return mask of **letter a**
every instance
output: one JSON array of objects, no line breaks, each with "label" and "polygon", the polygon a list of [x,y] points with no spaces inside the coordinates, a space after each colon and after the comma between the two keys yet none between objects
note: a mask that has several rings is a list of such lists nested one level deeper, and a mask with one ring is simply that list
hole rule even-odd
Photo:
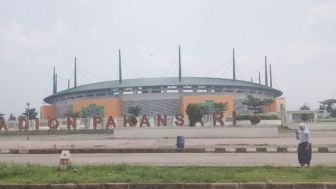
[{"label": "letter a", "polygon": [[109,129],[110,124],[111,125],[115,128],[116,126],[114,120],[112,116],[109,116],[106,124],[106,129]]},{"label": "letter a", "polygon": [[143,115],[140,122],[140,127],[142,127],[145,123],[149,128],[150,126],[150,124],[147,116],[145,115]]}]

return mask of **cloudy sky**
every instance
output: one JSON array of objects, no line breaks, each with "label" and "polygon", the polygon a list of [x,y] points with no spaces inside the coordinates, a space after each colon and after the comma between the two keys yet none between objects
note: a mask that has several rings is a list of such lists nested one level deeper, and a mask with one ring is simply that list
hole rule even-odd
[{"label": "cloudy sky", "polygon": [[73,57],[78,56],[78,84],[84,84],[117,79],[118,48],[122,50],[123,68],[123,78],[163,77],[178,76],[178,44],[182,47],[183,76],[191,76],[232,78],[232,47],[236,50],[237,75],[238,79],[250,81],[251,76],[257,82],[259,71],[264,81],[264,56],[268,56],[268,63],[272,64],[273,74],[273,86],[283,91],[288,104],[287,109],[295,110],[305,103],[316,109],[319,101],[330,98],[336,98],[336,1],[318,0],[198,0],[76,0],[0,0],[0,113],[18,115],[23,112],[27,102],[37,109],[43,104],[43,98],[52,93],[52,71],[54,65],[58,74],[58,89],[62,90],[67,88],[68,79],[73,83]]}]

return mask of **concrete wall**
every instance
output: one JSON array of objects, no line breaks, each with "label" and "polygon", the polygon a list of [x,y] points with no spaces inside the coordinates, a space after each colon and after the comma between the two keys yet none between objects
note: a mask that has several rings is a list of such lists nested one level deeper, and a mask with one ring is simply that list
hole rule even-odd
[{"label": "concrete wall", "polygon": [[243,127],[169,127],[151,128],[143,127],[141,128],[115,128],[114,133],[114,138],[162,138],[166,137],[170,138],[174,138],[178,136],[190,137],[211,138],[234,137],[278,137],[278,127],[261,127],[257,128]]},{"label": "concrete wall", "polygon": [[[336,130],[336,122],[310,122],[312,123],[307,123],[307,125],[310,131],[311,130]],[[288,123],[285,125],[292,129],[298,129],[299,122],[295,123]]]}]

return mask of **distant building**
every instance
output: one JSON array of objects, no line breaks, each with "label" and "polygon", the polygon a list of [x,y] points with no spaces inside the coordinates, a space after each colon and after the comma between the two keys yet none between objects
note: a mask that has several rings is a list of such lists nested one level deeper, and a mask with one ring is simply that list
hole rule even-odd
[{"label": "distant building", "polygon": [[308,118],[308,122],[313,122],[317,120],[318,119],[319,111],[320,110],[299,110],[295,111],[286,111],[285,113],[286,123],[298,122],[302,122],[301,118],[302,114],[307,114]]},{"label": "distant building", "polygon": [[[270,86],[261,84],[259,76],[259,83],[237,80],[235,76],[235,64],[233,61],[233,79],[202,77],[182,77],[181,70],[181,66],[179,66],[179,77],[155,78],[121,79],[121,62],[120,60],[119,80],[103,82],[77,86],[76,75],[75,69],[75,86],[57,93],[57,77],[54,72],[54,76],[53,94],[45,98],[44,101],[49,104],[41,107],[41,119],[52,117],[62,118],[66,112],[82,112],[88,117],[96,116],[105,117],[110,116],[117,117],[128,115],[127,111],[130,106],[139,106],[143,115],[153,116],[158,114],[167,115],[185,114],[185,110],[188,104],[193,103],[206,103],[210,111],[216,111],[213,106],[213,103],[228,102],[228,110],[224,113],[230,116],[233,110],[240,114],[248,114],[249,112],[241,102],[246,99],[246,95],[252,95],[258,98],[275,99],[273,103],[264,108],[265,112],[280,112],[280,106],[285,104],[284,98],[279,98],[283,93],[279,90],[272,88],[272,79],[270,76]],[[267,70],[267,66],[265,62],[265,70]]]}]

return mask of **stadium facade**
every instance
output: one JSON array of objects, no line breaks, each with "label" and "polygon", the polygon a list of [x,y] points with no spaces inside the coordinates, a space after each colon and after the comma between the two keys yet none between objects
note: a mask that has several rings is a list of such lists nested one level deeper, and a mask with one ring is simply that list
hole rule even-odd
[{"label": "stadium facade", "polygon": [[76,58],[75,61],[75,70],[74,87],[58,92],[57,91],[57,77],[54,71],[53,94],[43,100],[50,105],[41,106],[41,119],[51,118],[49,117],[62,118],[68,112],[80,112],[85,113],[86,117],[91,117],[95,116],[106,117],[110,116],[117,117],[128,115],[128,107],[140,106],[141,114],[150,116],[161,115],[168,115],[185,114],[185,110],[188,104],[193,103],[202,103],[207,105],[210,111],[214,111],[213,106],[214,103],[228,103],[228,110],[224,113],[230,116],[233,110],[240,114],[249,114],[247,108],[242,103],[249,94],[262,99],[274,99],[272,104],[264,107],[264,112],[280,112],[280,107],[285,104],[284,98],[281,98],[282,92],[272,87],[272,71],[270,66],[270,82],[268,86],[267,63],[265,57],[265,85],[261,84],[259,75],[259,83],[237,80],[235,74],[235,63],[233,54],[233,79],[202,77],[182,77],[181,70],[181,57],[179,48],[179,77],[152,78],[122,79],[120,50],[119,53],[119,80],[103,82],[77,86],[76,69]]}]

